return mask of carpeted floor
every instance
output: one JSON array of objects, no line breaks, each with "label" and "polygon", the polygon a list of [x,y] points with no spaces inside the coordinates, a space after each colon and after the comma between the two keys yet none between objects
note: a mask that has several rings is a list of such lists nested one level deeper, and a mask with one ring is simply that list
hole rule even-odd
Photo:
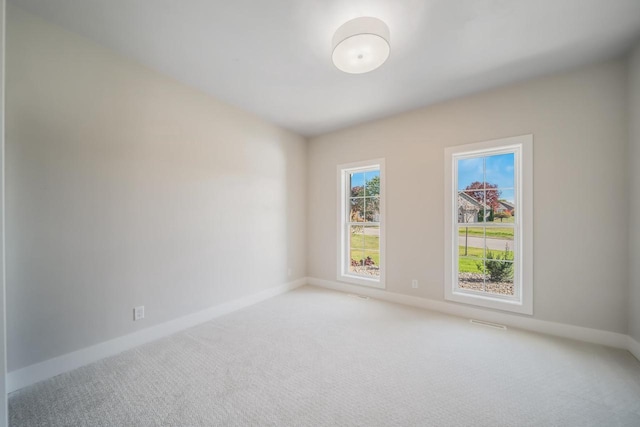
[{"label": "carpeted floor", "polygon": [[62,375],[11,394],[9,401],[11,426],[328,426],[640,426],[640,363],[629,352],[515,330],[502,331],[471,324],[467,320],[374,300],[363,300],[335,292],[305,287],[186,331]]}]

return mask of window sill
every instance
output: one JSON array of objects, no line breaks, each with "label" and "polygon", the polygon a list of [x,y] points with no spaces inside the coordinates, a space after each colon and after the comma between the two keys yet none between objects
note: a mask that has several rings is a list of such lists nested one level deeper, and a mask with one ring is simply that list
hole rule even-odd
[{"label": "window sill", "polygon": [[519,300],[487,296],[475,294],[469,292],[451,290],[445,294],[445,300],[457,302],[482,307],[512,312],[529,315],[533,314],[532,304],[523,304],[523,302]]},{"label": "window sill", "polygon": [[344,275],[338,275],[337,280],[343,282],[358,285],[376,288],[381,289],[385,289],[385,285],[382,279],[370,279],[362,276],[350,275],[342,274]]}]

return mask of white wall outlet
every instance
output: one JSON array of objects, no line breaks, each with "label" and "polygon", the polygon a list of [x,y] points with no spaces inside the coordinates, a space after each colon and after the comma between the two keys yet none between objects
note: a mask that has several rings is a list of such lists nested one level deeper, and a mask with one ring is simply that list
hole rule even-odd
[{"label": "white wall outlet", "polygon": [[136,321],[144,319],[144,306],[139,306],[134,308],[134,319],[132,320]]},{"label": "white wall outlet", "polygon": [[412,281],[412,288],[418,288],[418,280],[414,279]]}]

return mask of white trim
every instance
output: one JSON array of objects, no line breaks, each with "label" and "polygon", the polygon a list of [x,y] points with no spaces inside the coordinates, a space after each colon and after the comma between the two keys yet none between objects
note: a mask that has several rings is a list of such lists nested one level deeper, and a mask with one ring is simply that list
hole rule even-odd
[{"label": "white trim", "polygon": [[629,349],[629,337],[623,334],[542,320],[520,315],[488,310],[444,301],[440,301],[356,286],[317,278],[309,277],[306,284],[348,293],[359,294],[386,301],[435,311],[460,317],[502,324],[512,327],[560,337],[623,349]]},{"label": "white trim", "polygon": [[[338,244],[337,257],[337,280],[354,284],[382,289],[385,289],[385,283],[386,261],[385,253],[386,237],[386,193],[385,189],[386,183],[385,159],[383,158],[369,160],[337,165],[337,240]],[[346,238],[345,232],[346,226],[345,212],[346,212],[346,198],[347,185],[345,172],[357,170],[358,169],[365,171],[369,169],[379,169],[380,173],[380,215],[381,219],[379,223],[380,231],[379,249],[380,261],[380,275],[378,279],[370,278],[345,273],[345,264],[346,256],[344,243]]]},{"label": "white trim", "polygon": [[640,361],[640,343],[629,336],[612,332],[540,320],[508,313],[495,312],[453,303],[422,298],[354,285],[310,277],[305,277],[283,285],[274,287],[253,295],[245,297],[130,334],[10,372],[7,376],[7,391],[12,392],[58,375],[181,331],[263,301],[295,289],[306,284],[353,294],[365,295],[369,297],[396,303],[430,310],[465,318],[472,318],[555,336],[618,348],[627,349]]},{"label": "white trim", "polygon": [[[533,174],[533,134],[517,136],[446,148],[444,152],[445,169],[444,182],[445,211],[444,216],[444,247],[445,255],[444,292],[446,300],[489,308],[533,315]],[[514,184],[516,198],[515,202],[518,221],[514,250],[516,255],[517,275],[514,279],[514,283],[517,287],[514,298],[495,297],[462,290],[457,288],[457,252],[458,231],[454,219],[456,200],[453,193],[457,191],[455,158],[461,156],[476,156],[480,154],[499,154],[506,152],[514,152],[517,172]]]},{"label": "white trim", "polygon": [[286,284],[270,288],[261,292],[224,303],[210,308],[126,335],[31,365],[8,373],[7,378],[7,387],[9,393],[41,381],[144,344],[173,334],[186,329],[233,312],[295,289],[305,284],[307,279],[301,278]]},{"label": "white trim", "polygon": [[638,361],[640,361],[640,343],[630,336],[628,336],[628,349],[631,354],[635,356]]},{"label": "white trim", "polygon": [[0,71],[0,317],[0,376],[0,427],[8,425],[7,387],[8,379],[7,371],[6,314],[6,252],[5,235],[6,231],[5,218],[5,196],[6,192],[5,173],[5,128],[6,58],[6,4],[5,0],[0,0],[0,11],[1,15],[0,20]]}]

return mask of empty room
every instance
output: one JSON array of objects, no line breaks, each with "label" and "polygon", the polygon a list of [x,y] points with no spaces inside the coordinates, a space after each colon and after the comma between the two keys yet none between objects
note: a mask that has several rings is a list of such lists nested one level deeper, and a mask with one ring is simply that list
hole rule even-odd
[{"label": "empty room", "polygon": [[0,0],[0,204],[0,390],[0,426],[640,426],[640,33],[640,0]]}]

